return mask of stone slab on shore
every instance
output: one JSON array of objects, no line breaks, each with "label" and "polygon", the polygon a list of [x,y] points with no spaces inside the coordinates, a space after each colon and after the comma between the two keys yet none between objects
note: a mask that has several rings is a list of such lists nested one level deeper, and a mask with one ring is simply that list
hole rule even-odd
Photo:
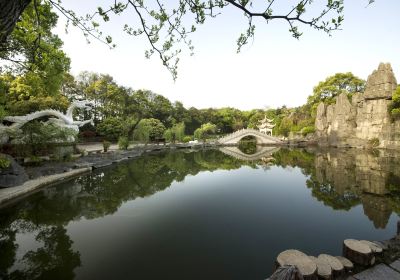
[{"label": "stone slab on shore", "polygon": [[354,275],[352,277],[357,280],[384,280],[382,279],[389,280],[400,280],[400,273],[394,270],[388,266],[384,264],[378,264],[378,265]]}]

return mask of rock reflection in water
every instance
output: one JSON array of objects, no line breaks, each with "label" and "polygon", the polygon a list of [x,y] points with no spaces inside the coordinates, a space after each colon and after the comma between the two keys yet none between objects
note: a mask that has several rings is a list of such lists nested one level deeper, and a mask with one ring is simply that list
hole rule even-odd
[{"label": "rock reflection in water", "polygon": [[278,154],[274,154],[277,164],[282,163],[302,167],[305,175],[311,176],[307,181],[307,186],[312,189],[312,195],[320,201],[334,209],[339,209],[348,210],[357,205],[362,204],[365,214],[373,223],[376,228],[385,228],[391,214],[394,210],[399,215],[400,173],[400,155],[394,151],[375,150],[371,151],[352,149],[347,150],[334,149],[323,151],[319,150],[310,152],[296,150],[282,151],[285,158],[280,161],[276,158],[282,158]]}]

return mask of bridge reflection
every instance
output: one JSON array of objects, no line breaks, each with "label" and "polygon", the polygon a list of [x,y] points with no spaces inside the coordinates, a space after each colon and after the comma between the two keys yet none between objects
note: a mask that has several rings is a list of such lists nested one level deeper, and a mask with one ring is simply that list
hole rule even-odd
[{"label": "bridge reflection", "polygon": [[233,157],[240,160],[249,161],[259,161],[257,160],[269,161],[273,159],[272,154],[280,150],[280,147],[262,146],[257,146],[257,149],[255,153],[251,154],[247,154],[243,152],[236,146],[231,146],[227,147],[221,147],[219,150],[225,154]]}]

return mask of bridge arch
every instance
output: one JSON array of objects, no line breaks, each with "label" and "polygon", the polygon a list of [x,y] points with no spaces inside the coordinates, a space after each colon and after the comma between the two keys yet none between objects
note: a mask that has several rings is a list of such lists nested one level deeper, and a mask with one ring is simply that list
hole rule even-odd
[{"label": "bridge arch", "polygon": [[259,132],[258,130],[252,129],[243,129],[234,132],[231,134],[227,135],[224,137],[219,139],[218,142],[223,145],[234,145],[238,144],[241,139],[247,136],[252,136],[256,138],[257,142],[257,144],[279,144],[283,143],[281,139]]}]

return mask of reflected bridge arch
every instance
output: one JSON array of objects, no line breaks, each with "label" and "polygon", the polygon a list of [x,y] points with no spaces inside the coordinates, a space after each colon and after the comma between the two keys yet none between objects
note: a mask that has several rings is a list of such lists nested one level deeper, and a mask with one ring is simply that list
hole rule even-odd
[{"label": "reflected bridge arch", "polygon": [[271,157],[274,153],[280,150],[280,147],[261,147],[256,153],[252,154],[247,154],[241,151],[238,147],[234,146],[230,146],[232,147],[221,147],[219,150],[225,154],[233,157],[240,160],[249,161],[256,161],[262,159]]}]

